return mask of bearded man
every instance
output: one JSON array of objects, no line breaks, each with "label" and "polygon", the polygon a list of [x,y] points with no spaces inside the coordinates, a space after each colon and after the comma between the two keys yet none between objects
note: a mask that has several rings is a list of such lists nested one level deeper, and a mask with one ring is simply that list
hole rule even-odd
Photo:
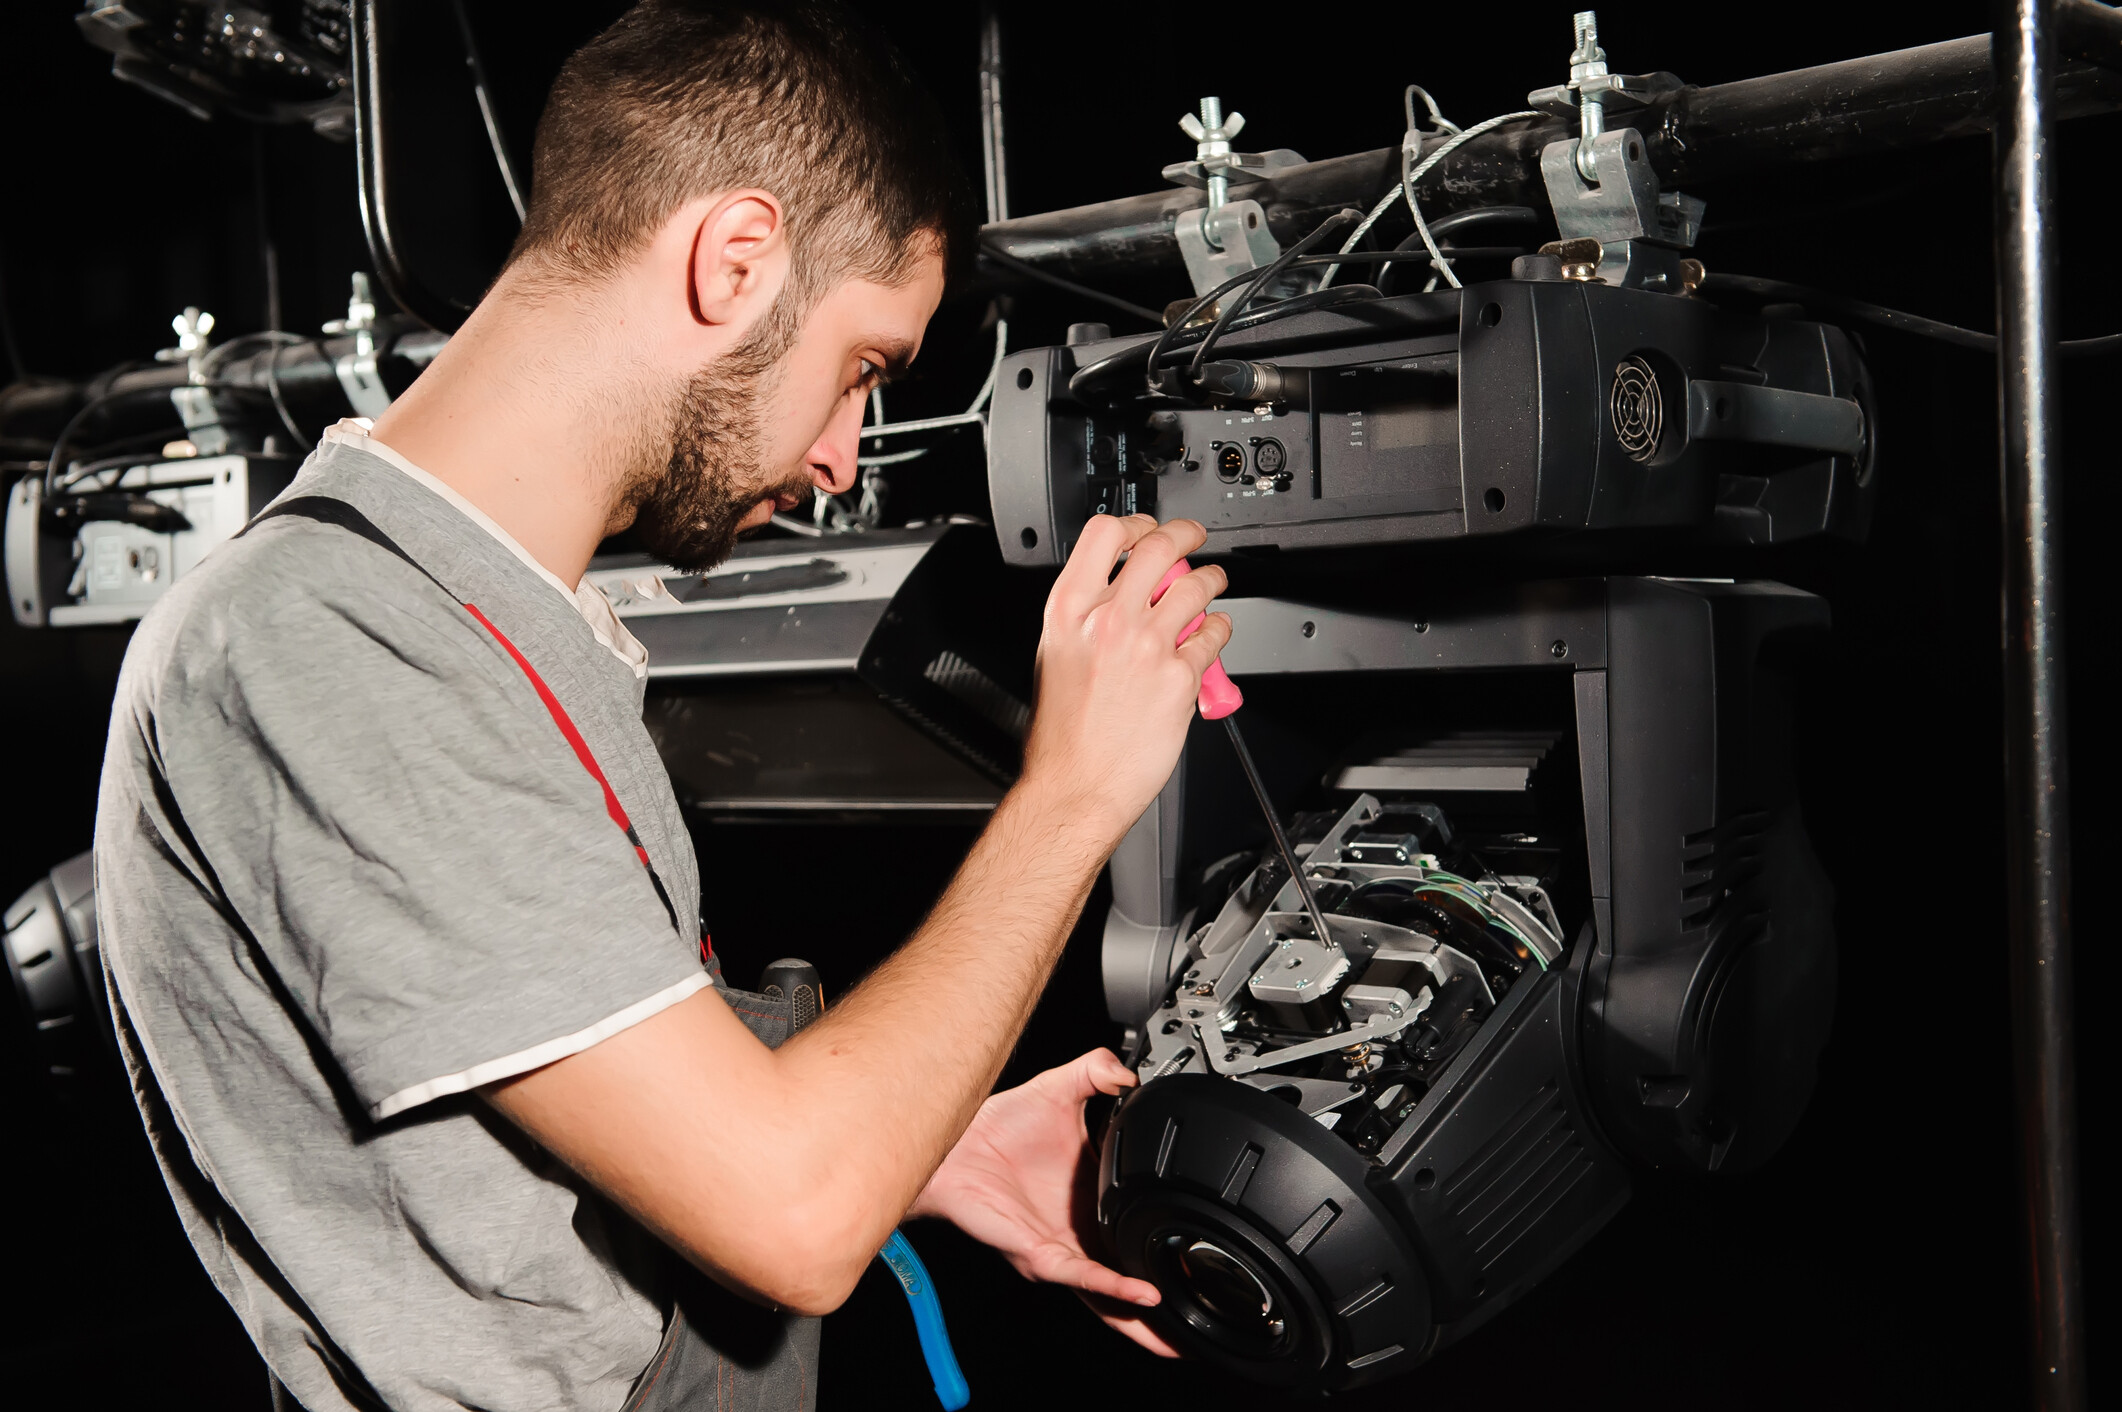
[{"label": "bearded man", "polygon": [[373,428],[334,427],[284,497],[174,589],[143,622],[127,656],[107,754],[96,836],[99,914],[120,1040],[167,1183],[196,1248],[291,1400],[314,1411],[813,1406],[820,1315],[841,1303],[897,1221],[941,1215],[1000,1248],[1020,1270],[1100,1297],[1111,1323],[1156,1343],[1124,1310],[1157,1294],[1087,1258],[1069,1224],[1085,1097],[1132,1081],[1102,1050],[1015,1091],[988,1097],[1101,865],[1173,769],[1202,674],[1229,636],[1220,614],[1180,642],[1224,582],[1200,568],[1152,603],[1158,580],[1204,537],[1198,524],[1097,520],[1052,589],[1024,769],[921,931],[814,1025],[769,1049],[728,1004],[700,928],[699,873],[683,819],[641,719],[645,653],[583,574],[600,540],[623,529],[678,570],[704,570],[775,511],[854,484],[860,411],[871,388],[909,362],[969,235],[937,116],[891,53],[830,7],[648,0],[568,62],[538,128],[533,203],[512,259],[458,335]]}]

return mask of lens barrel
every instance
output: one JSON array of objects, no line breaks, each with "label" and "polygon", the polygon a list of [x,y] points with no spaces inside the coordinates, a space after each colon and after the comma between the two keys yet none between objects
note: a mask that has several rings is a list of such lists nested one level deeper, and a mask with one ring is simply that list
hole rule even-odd
[{"label": "lens barrel", "polygon": [[1116,1112],[1105,1141],[1100,1209],[1122,1270],[1157,1285],[1164,1298],[1150,1320],[1175,1347],[1261,1382],[1302,1393],[1352,1387],[1415,1364],[1432,1331],[1429,1286],[1411,1244],[1372,1183],[1370,1163],[1308,1116],[1258,1088],[1205,1075],[1170,1076],[1130,1093]]}]

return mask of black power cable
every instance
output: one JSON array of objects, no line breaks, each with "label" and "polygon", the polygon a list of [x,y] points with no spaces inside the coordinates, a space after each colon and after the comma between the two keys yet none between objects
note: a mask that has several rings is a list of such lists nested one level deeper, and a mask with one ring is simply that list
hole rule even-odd
[{"label": "black power cable", "polygon": [[990,245],[981,245],[977,253],[1012,272],[1115,309],[1156,326],[1164,321],[1161,313],[1052,274]]},{"label": "black power cable", "polygon": [[[1253,280],[1257,271],[1247,270],[1200,296],[1175,320],[1166,319],[1164,328],[1145,356],[1147,391],[1152,395],[1162,394],[1163,389],[1157,385],[1156,370],[1164,355],[1193,323],[1199,314],[1224,295]],[[1071,391],[1077,390],[1078,382],[1090,369],[1116,363],[1134,350],[1129,350],[1078,372],[1070,381]]]},{"label": "black power cable", "polygon": [[1337,234],[1347,226],[1361,218],[1361,212],[1344,209],[1327,218],[1289,249],[1261,270],[1239,298],[1220,311],[1208,333],[1197,347],[1188,366],[1188,376],[1197,378],[1209,352],[1231,323],[1259,293],[1330,234]]},{"label": "black power cable", "polygon": [[[1344,252],[1328,256],[1311,256],[1294,263],[1296,268],[1374,264],[1382,267],[1375,282],[1381,297],[1391,294],[1391,278],[1402,264],[1431,265],[1431,257],[1417,236],[1411,236],[1389,250]],[[1440,244],[1442,252],[1461,260],[1473,260],[1514,258],[1529,253],[1523,245],[1467,246]]]},{"label": "black power cable", "polygon": [[[258,389],[233,384],[211,382],[138,387],[104,393],[83,405],[66,423],[55,440],[45,466],[43,500],[48,504],[65,487],[58,484],[56,478],[64,463],[63,458],[69,443],[85,421],[93,414],[115,403],[151,396],[167,399],[170,393],[180,387],[196,387],[239,395],[255,395]],[[161,433],[140,434],[150,438]]]},{"label": "black power cable", "polygon": [[[1289,251],[1261,270],[1247,270],[1198,297],[1177,320],[1170,320],[1143,360],[1146,389],[1151,396],[1165,392],[1158,382],[1159,366],[1166,352],[1183,342],[1192,342],[1182,335],[1201,312],[1241,285],[1248,285],[1244,295],[1219,314],[1212,327],[1202,336],[1191,366],[1197,372],[1206,350],[1232,326],[1251,327],[1267,319],[1236,320],[1242,306],[1332,229],[1344,224],[1357,213],[1345,211],[1330,217]],[[1326,291],[1314,291],[1312,295],[1285,300],[1261,312],[1276,318],[1345,301],[1314,299]],[[1135,350],[1128,350],[1078,372],[1070,381],[1071,391],[1090,384],[1089,372],[1121,365]],[[1361,291],[1356,297],[1376,298],[1377,290],[1367,287],[1355,287]],[[1305,298],[1314,300],[1301,308],[1292,307]]]},{"label": "black power cable", "polygon": [[[1475,208],[1451,213],[1427,222],[1431,236],[1439,242],[1441,251],[1461,259],[1476,259],[1494,256],[1525,253],[1522,247],[1474,247],[1454,246],[1448,242],[1460,232],[1476,225],[1498,224],[1536,227],[1541,223],[1538,214],[1530,207],[1505,205]],[[1420,231],[1412,231],[1389,249],[1396,253],[1421,249],[1423,261],[1429,260]],[[1377,282],[1381,290],[1390,292],[1392,276],[1398,272],[1389,265]]]},{"label": "black power cable", "polygon": [[491,85],[464,0],[453,0],[453,7],[473,84],[474,94],[502,182],[520,225],[527,215],[526,191],[500,125]]},{"label": "black power cable", "polygon": [[63,462],[63,456],[73,436],[90,415],[115,403],[151,396],[167,399],[170,387],[152,386],[105,393],[88,401],[64,424],[47,458],[44,470],[42,499],[48,504],[56,492],[56,477]]},{"label": "black power cable", "polygon": [[[1248,282],[1258,281],[1260,272],[1248,270],[1201,296],[1150,345],[1138,345],[1080,369],[1070,380],[1071,392],[1080,392],[1120,368],[1143,364],[1150,394],[1159,395],[1164,390],[1156,384],[1154,372],[1169,352],[1194,346],[1196,339],[1207,339],[1209,334],[1192,332],[1192,320],[1223,295]],[[1298,314],[1350,302],[1376,300],[1383,296],[1374,286],[1356,285],[1313,291],[1263,307],[1232,320],[1223,332],[1237,332]],[[1359,251],[1291,258],[1286,269],[1358,264],[1429,263],[1427,250],[1412,251]]]},{"label": "black power cable", "polygon": [[[314,441],[306,436],[294,418],[285,400],[278,378],[279,356],[289,344],[275,339],[268,354],[265,370],[265,386],[274,408],[282,424],[291,436],[294,449],[299,452],[304,445],[315,445]],[[327,363],[332,361],[329,353],[320,341],[312,337],[295,336],[294,345],[313,347],[319,357]]]},{"label": "black power cable", "polygon": [[[1069,380],[1069,390],[1078,396],[1112,375],[1189,349],[1206,336],[1205,326],[1186,327],[1183,323],[1174,325],[1155,341],[1139,343],[1079,369]],[[1314,291],[1258,308],[1232,321],[1225,333],[1238,332],[1300,314],[1348,303],[1376,300],[1379,296],[1374,286],[1348,285]],[[1218,296],[1215,290],[1201,300],[1201,308]],[[1233,289],[1246,275],[1226,286]],[[1456,292],[1452,292],[1454,311],[1456,307]]]},{"label": "black power cable", "polygon": [[[1014,273],[1125,313],[1153,325],[1166,325],[1165,314],[1054,274],[985,243],[977,254]],[[1410,260],[1429,261],[1426,250],[1409,255],[1405,243],[1393,251],[1359,251],[1331,258],[1307,257],[1292,264],[1309,267],[1325,264],[1391,263]],[[1507,221],[1534,216],[1528,207],[1493,207],[1455,213],[1431,224],[1436,233],[1485,221]],[[1181,326],[1216,298],[1255,277],[1258,271],[1247,271],[1196,304],[1180,322]],[[1463,257],[1520,253],[1509,247],[1482,247],[1470,250],[1462,249],[1452,252]]]},{"label": "black power cable", "polygon": [[[1708,292],[1735,292],[1773,300],[1785,300],[1809,305],[1831,314],[1994,356],[1997,351],[1996,336],[1801,284],[1747,275],[1712,273],[1706,276],[1701,287]],[[2095,356],[2122,350],[2122,333],[2059,342],[2060,354],[2067,357]]]}]

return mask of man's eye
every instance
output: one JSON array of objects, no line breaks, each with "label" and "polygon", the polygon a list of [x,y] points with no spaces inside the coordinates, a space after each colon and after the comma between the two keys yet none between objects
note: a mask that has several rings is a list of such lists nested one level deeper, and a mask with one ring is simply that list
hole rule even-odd
[{"label": "man's eye", "polygon": [[858,363],[860,384],[865,388],[876,385],[883,375],[884,368],[866,359],[860,359]]}]

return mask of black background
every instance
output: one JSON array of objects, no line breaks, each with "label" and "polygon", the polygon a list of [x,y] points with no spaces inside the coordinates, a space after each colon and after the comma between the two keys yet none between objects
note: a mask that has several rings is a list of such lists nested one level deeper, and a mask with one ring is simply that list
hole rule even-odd
[{"label": "black background", "polygon": [[[1841,1003],[1813,1109],[1786,1151],[1757,1174],[1717,1181],[1645,1176],[1623,1215],[1518,1308],[1417,1374],[1345,1401],[1356,1406],[1457,1408],[1624,1403],[1643,1408],[2024,1404],[2024,1302],[2004,974],[1996,393],[1988,360],[1892,334],[1867,335],[1885,433],[1879,512],[1867,546],[1813,545],[1723,570],[1773,575],[1828,596],[1837,632],[1804,686],[1798,730],[1806,817],[1840,894]],[[7,315],[29,371],[77,378],[169,344],[168,318],[186,303],[212,308],[225,336],[265,325],[260,212],[280,251],[286,327],[307,331],[343,311],[347,271],[365,266],[350,149],[299,130],[198,122],[111,77],[58,0],[0,12],[0,259]],[[1328,156],[1396,141],[1401,85],[1421,81],[1462,124],[1521,106],[1525,91],[1565,77],[1567,8],[1095,3],[1005,6],[1011,208],[1030,213],[1155,188],[1159,166],[1191,154],[1174,121],[1209,89],[1251,120],[1242,145]],[[264,1408],[265,1379],[238,1326],[189,1255],[115,1079],[58,1108],[31,1102],[12,1068],[0,1086],[0,1195],[8,1224],[0,1390],[85,1404]],[[1976,327],[1994,326],[1987,142],[1977,140],[1712,189],[1701,255],[1711,268],[1800,280]],[[715,829],[701,840],[710,918],[725,955],[810,954],[842,985],[912,929],[971,837],[959,829]],[[1161,1364],[1104,1332],[1061,1291],[1032,1287],[952,1231],[920,1229],[979,1406],[1270,1402],[1203,1368]],[[10,745],[0,832],[0,898],[88,844],[99,751],[122,633],[26,631],[0,626],[0,727]],[[1602,36],[1617,70],[1669,69],[1705,85],[1983,31],[1981,5],[1712,7],[1644,0],[1602,12]],[[2080,877],[2095,883],[2117,840],[2102,788],[2114,771],[2100,691],[2115,505],[2111,359],[2076,363],[2064,378],[2075,849]],[[2069,125],[2054,154],[2066,337],[2122,328],[2105,199],[2122,122],[2102,117]],[[825,1407],[934,1405],[897,1289],[876,1269],[828,1327]],[[474,5],[512,138],[522,149],[556,55],[610,11]],[[973,6],[866,7],[927,77],[978,180]],[[1081,929],[1010,1070],[1014,1080],[1106,1040],[1092,928]],[[960,407],[981,375],[977,303],[940,314],[918,377],[893,395],[895,416]],[[2078,931],[2083,1111],[2097,1123],[2112,1046],[2098,1002],[2115,973],[2096,890]],[[903,475],[903,505],[982,510],[977,455],[960,446]],[[2111,1161],[2093,1139],[2084,1166],[2092,1295],[2106,1291]],[[1014,310],[1012,347],[1056,340],[1070,318],[1099,317],[1058,297],[1027,293]],[[489,167],[466,176],[474,202],[501,200]],[[2102,1383],[2097,1301],[2088,1342]]]}]

